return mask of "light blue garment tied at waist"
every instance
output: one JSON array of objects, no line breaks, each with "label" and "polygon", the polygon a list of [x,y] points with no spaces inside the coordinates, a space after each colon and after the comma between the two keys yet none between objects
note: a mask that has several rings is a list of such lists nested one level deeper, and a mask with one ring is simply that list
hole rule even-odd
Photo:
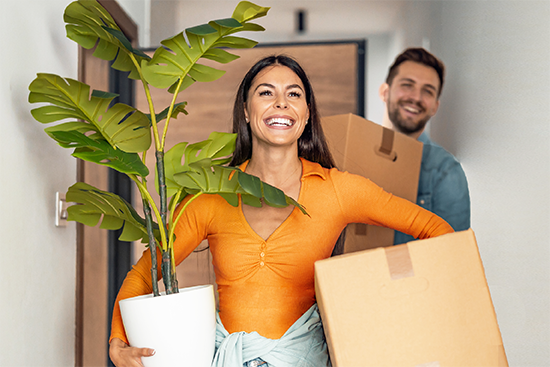
[{"label": "light blue garment tied at waist", "polygon": [[216,346],[216,352],[211,367],[242,367],[245,362],[258,358],[268,363],[269,367],[331,367],[326,343],[317,304],[315,304],[302,315],[285,333],[280,339],[268,339],[255,332],[250,333],[240,332],[229,334],[217,314]]}]

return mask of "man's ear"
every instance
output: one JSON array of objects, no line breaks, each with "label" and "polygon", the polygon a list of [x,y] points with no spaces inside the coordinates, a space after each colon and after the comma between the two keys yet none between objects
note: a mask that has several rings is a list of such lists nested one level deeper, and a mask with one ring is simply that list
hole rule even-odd
[{"label": "man's ear", "polygon": [[433,110],[431,114],[431,118],[432,117],[437,113],[440,103],[440,102],[439,98],[438,98],[434,106]]},{"label": "man's ear", "polygon": [[385,103],[387,103],[388,96],[389,90],[389,86],[387,83],[383,83],[379,88],[379,96],[381,100]]}]

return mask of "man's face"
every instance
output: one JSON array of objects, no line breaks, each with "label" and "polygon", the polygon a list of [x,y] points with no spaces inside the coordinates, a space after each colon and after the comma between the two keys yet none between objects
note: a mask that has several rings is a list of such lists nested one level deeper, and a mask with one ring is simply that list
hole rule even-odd
[{"label": "man's face", "polygon": [[381,88],[382,97],[387,107],[388,117],[396,129],[401,132],[407,134],[412,134],[423,130],[428,121],[437,111],[439,104],[438,94],[440,86],[439,78],[437,73],[433,68],[411,61],[407,61],[399,65],[397,74],[390,85],[384,84]]}]

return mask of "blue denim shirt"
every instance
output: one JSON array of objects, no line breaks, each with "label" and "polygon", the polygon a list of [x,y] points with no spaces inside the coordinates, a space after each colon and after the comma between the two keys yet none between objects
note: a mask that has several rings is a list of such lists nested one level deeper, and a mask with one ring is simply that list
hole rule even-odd
[{"label": "blue denim shirt", "polygon": [[[426,134],[422,134],[418,140],[424,143],[417,198],[417,204],[422,207],[438,215],[447,221],[455,231],[462,231],[470,228],[470,200],[467,180],[464,172],[460,164],[455,157],[440,146],[431,141]],[[396,231],[394,240],[394,244],[401,244],[415,240],[412,236]]]}]

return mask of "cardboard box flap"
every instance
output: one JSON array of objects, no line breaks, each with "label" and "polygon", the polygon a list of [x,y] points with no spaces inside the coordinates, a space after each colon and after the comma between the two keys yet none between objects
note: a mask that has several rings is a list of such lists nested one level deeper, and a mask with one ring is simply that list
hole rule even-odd
[{"label": "cardboard box flap", "polygon": [[329,147],[339,169],[367,177],[387,191],[411,201],[416,201],[423,144],[416,140],[405,135],[386,128],[373,122],[353,114],[345,114],[322,118],[322,125]]},{"label": "cardboard box flap", "polygon": [[337,367],[369,367],[422,366],[427,363],[437,363],[441,366],[507,366],[502,340],[473,231],[469,230],[384,249],[380,248],[348,254],[316,262],[315,267],[316,294],[322,317],[333,365]]},{"label": "cardboard box flap", "polygon": [[[392,194],[399,196],[416,203],[423,144],[416,140],[353,114],[340,115],[325,117],[321,121],[328,144],[338,169],[366,177]],[[344,250],[345,253],[393,245],[394,237],[393,229],[371,226],[362,223],[348,225]]]}]

